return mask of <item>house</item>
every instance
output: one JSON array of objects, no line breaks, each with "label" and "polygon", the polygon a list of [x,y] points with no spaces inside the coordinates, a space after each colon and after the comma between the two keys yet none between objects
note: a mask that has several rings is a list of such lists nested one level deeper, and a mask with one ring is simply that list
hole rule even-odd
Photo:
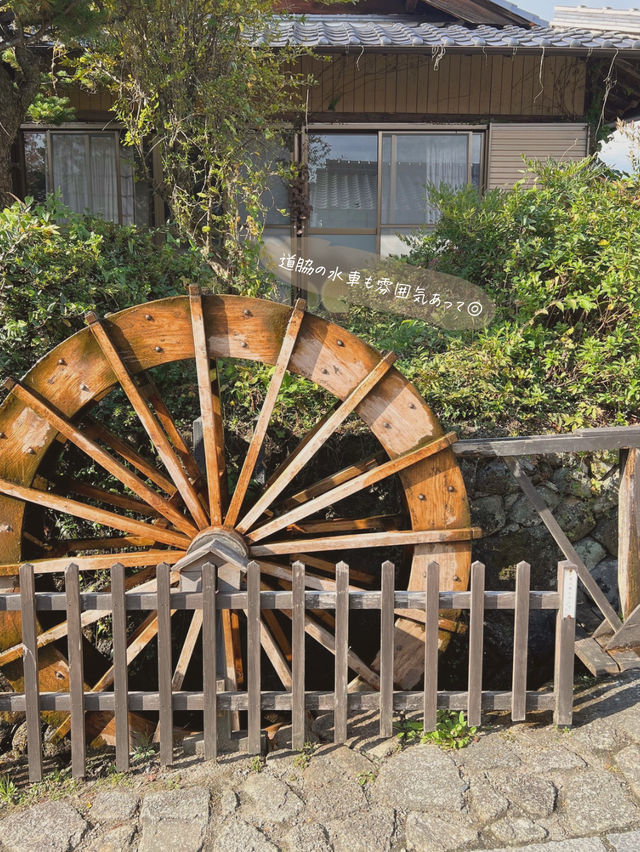
[{"label": "house", "polygon": [[[299,70],[313,73],[319,83],[309,90],[305,125],[292,141],[291,157],[309,166],[308,192],[312,210],[308,222],[280,214],[277,208],[288,205],[286,189],[273,186],[274,206],[267,218],[265,241],[277,252],[284,245],[304,256],[304,240],[317,236],[333,244],[383,256],[403,249],[399,236],[436,220],[423,192],[425,183],[473,184],[482,189],[509,185],[521,177],[523,158],[581,159],[593,146],[598,125],[634,110],[640,100],[640,32],[595,31],[575,19],[554,27],[505,0],[362,0],[357,4],[325,6],[306,0],[283,0],[278,31],[272,36],[276,45],[294,43],[312,47],[314,54],[299,59]],[[119,143],[119,130],[111,122],[108,96],[77,91],[71,94],[78,121],[58,127],[23,126],[16,179],[18,193],[39,196],[55,187],[75,210],[90,209],[118,222],[151,222],[165,218],[162,206],[133,176],[133,162]]]}]

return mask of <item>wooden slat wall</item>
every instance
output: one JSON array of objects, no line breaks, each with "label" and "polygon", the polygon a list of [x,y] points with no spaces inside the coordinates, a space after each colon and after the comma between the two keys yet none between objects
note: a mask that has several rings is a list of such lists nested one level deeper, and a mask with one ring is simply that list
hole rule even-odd
[{"label": "wooden slat wall", "polygon": [[550,159],[559,161],[578,160],[586,156],[588,152],[588,126],[584,124],[551,123],[492,123],[490,127],[488,150],[487,189],[510,186],[522,178],[525,167],[523,157],[544,160]]},{"label": "wooden slat wall", "polygon": [[312,72],[318,83],[309,90],[309,111],[314,114],[393,114],[424,117],[433,116],[507,116],[575,118],[583,116],[585,100],[585,59],[551,54],[542,58],[531,55],[445,54],[437,65],[432,56],[420,54],[370,54],[337,56],[328,62],[306,57],[300,60],[296,70],[307,74]]}]

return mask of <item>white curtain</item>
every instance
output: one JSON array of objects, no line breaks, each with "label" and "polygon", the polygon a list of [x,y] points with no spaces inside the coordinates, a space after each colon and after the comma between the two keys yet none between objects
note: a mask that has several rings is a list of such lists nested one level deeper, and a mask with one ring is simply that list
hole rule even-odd
[{"label": "white curtain", "polygon": [[64,203],[78,213],[89,211],[114,222],[118,221],[118,193],[116,166],[115,137],[111,134],[51,133],[53,175],[54,187],[61,192]]},{"label": "white curtain", "polygon": [[382,223],[391,225],[432,224],[438,219],[438,212],[427,202],[425,186],[429,184],[444,185],[458,189],[468,182],[468,135],[442,135],[434,134],[394,136],[390,134],[383,137],[382,202]]},{"label": "white curtain", "polygon": [[118,222],[118,194],[116,164],[115,137],[110,135],[93,135],[89,136],[90,148],[91,178],[92,202],[91,207],[92,212],[100,215],[103,219]]},{"label": "white curtain", "polygon": [[89,189],[86,162],[86,136],[77,134],[55,133],[51,135],[53,181],[55,191],[60,191],[65,204],[73,210],[80,213],[84,212],[89,206]]}]

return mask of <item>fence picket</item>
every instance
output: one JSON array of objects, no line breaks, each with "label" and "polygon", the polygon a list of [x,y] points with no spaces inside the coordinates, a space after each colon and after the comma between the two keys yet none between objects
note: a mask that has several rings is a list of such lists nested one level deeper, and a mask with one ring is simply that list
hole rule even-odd
[{"label": "fence picket", "polygon": [[171,621],[170,598],[170,566],[164,562],[157,566],[157,608],[158,630],[157,636],[158,646],[158,682],[159,704],[160,752],[160,763],[164,766],[171,765],[173,758],[173,722],[172,689]]},{"label": "fence picket", "polygon": [[424,731],[432,731],[436,729],[437,721],[437,687],[438,665],[438,627],[439,605],[439,564],[431,561],[427,566],[425,580],[425,646],[424,653],[425,667],[424,680],[423,727]]},{"label": "fence picket", "polygon": [[261,750],[261,645],[260,634],[261,630],[260,607],[260,566],[256,561],[250,561],[247,567],[247,667],[248,719],[248,753],[253,754],[260,754]]},{"label": "fence picket", "polygon": [[480,562],[474,562],[471,567],[471,593],[469,639],[468,705],[468,724],[473,726],[481,724],[482,686],[483,647],[484,597],[485,575],[485,565]]},{"label": "fence picket", "polygon": [[37,648],[34,570],[32,564],[23,564],[19,569],[21,620],[22,628],[24,690],[26,707],[27,747],[29,770],[29,782],[41,781],[42,776],[42,750],[40,704],[38,677],[38,652]]},{"label": "fence picket", "polygon": [[343,743],[347,738],[347,719],[348,715],[347,696],[348,666],[348,633],[349,611],[349,570],[347,564],[340,561],[336,566],[336,599],[335,622],[335,656],[334,709],[334,742]]},{"label": "fence picket", "polygon": [[71,562],[64,571],[68,631],[67,638],[68,648],[71,731],[71,758],[72,778],[83,778],[85,774],[86,737],[85,730],[84,692],[83,641],[81,622],[81,611],[79,577],[79,570],[77,564]]},{"label": "fence picket", "polygon": [[385,561],[382,565],[381,600],[381,641],[380,664],[380,737],[389,737],[393,736],[393,676],[394,654],[394,621],[395,567],[391,561]]},{"label": "fence picket", "polygon": [[127,771],[129,767],[129,734],[127,645],[126,623],[125,568],[121,563],[116,563],[111,568],[112,622],[113,645],[114,685],[114,702],[116,737],[116,758],[115,763],[117,771]]},{"label": "fence picket", "polygon": [[207,562],[202,567],[203,619],[202,635],[203,639],[203,707],[204,753],[205,759],[215,759],[217,755],[217,698],[216,687],[217,673],[216,669],[217,659],[217,649],[216,604],[215,598],[216,590],[216,570],[214,565]]},{"label": "fence picket", "polygon": [[522,561],[517,565],[516,574],[516,596],[514,622],[513,662],[512,677],[512,700],[511,717],[512,721],[524,721],[526,716],[526,697],[530,596],[530,567],[529,563]]},{"label": "fence picket", "polygon": [[292,580],[292,745],[293,750],[301,750],[305,742],[305,566],[301,561],[295,561],[292,566],[293,575]]},{"label": "fence picket", "polygon": [[575,641],[577,580],[577,569],[571,562],[563,561],[558,564],[558,589],[560,596],[560,605],[557,616],[554,676],[555,708],[554,723],[559,726],[568,726],[572,724]]}]

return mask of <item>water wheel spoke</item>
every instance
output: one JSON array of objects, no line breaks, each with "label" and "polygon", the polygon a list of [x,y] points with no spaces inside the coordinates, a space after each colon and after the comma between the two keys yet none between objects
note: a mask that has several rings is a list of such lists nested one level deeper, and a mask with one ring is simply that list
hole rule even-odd
[{"label": "water wheel spoke", "polygon": [[376,385],[387,372],[397,357],[392,353],[387,353],[326,420],[316,432],[295,455],[290,462],[268,488],[266,488],[259,499],[245,516],[237,527],[240,532],[246,532],[257,520],[324,444],[328,439]]},{"label": "water wheel spoke", "polygon": [[[290,555],[291,562],[300,561],[304,563],[307,569],[311,567],[318,571],[335,576],[336,564],[320,557],[301,552]],[[350,566],[349,571],[350,578],[366,585],[372,585],[380,580],[372,574]]]},{"label": "water wheel spoke", "polygon": [[201,293],[198,287],[193,286],[189,287],[189,300],[196,369],[203,434],[203,440],[209,502],[209,513],[212,524],[221,524],[223,515],[224,480],[225,473],[224,456],[224,440],[221,404],[217,386],[212,387],[211,364],[208,352],[206,332]]},{"label": "water wheel spoke", "polygon": [[290,667],[291,655],[291,647],[273,612],[264,611],[260,623],[260,637],[261,645],[273,668],[285,689],[292,689],[292,675]]},{"label": "water wheel spoke", "polygon": [[467,540],[481,537],[481,531],[478,527],[446,530],[410,530],[371,532],[349,535],[327,536],[321,538],[279,541],[250,546],[251,557],[295,553],[303,551],[313,552],[382,547],[391,547],[431,543],[447,543]]},{"label": "water wheel spoke", "polygon": [[22,402],[69,440],[90,458],[110,473],[141,499],[189,535],[194,535],[197,531],[193,525],[161,496],[154,491],[127,467],[108,453],[65,418],[52,409],[45,400],[13,379],[6,379],[5,386]]},{"label": "water wheel spoke", "polygon": [[199,528],[207,527],[209,522],[195,489],[190,481],[173,449],[169,440],[147,403],[124,363],[120,354],[111,339],[104,325],[97,319],[96,315],[90,312],[86,316],[86,320],[107,362],[110,366],[156,449],[160,458],[183,499],[188,509]]},{"label": "water wheel spoke", "polygon": [[455,433],[450,433],[441,437],[429,440],[408,451],[361,474],[348,481],[341,484],[274,519],[248,534],[248,538],[253,542],[258,541],[287,526],[376,483],[410,466],[423,459],[447,448],[455,441]]},{"label": "water wheel spoke", "polygon": [[139,377],[138,386],[142,396],[155,412],[157,418],[182,462],[187,474],[195,481],[201,479],[202,475],[197,463],[176,424],[171,413],[163,399],[157,386],[149,374],[145,373]]},{"label": "water wheel spoke", "polygon": [[[35,575],[62,572],[71,561],[78,566],[80,571],[97,571],[110,569],[114,563],[119,562],[128,568],[153,566],[154,571],[156,565],[162,562],[173,565],[185,556],[185,550],[148,550],[141,552],[130,552],[82,557],[65,557],[35,560],[30,560],[29,564],[33,565]],[[24,562],[0,565],[0,576],[10,576],[18,574],[19,568]]]},{"label": "water wheel spoke", "polygon": [[359,530],[392,530],[398,528],[398,524],[404,517],[400,514],[383,514],[362,518],[330,518],[326,520],[312,520],[293,524],[290,529],[307,534]]},{"label": "water wheel spoke", "polygon": [[122,548],[140,547],[149,548],[156,543],[150,538],[137,535],[126,535],[124,536],[111,536],[71,539],[61,539],[53,544],[50,551],[51,558],[89,551],[106,550],[117,551]]},{"label": "water wheel spoke", "polygon": [[[259,560],[260,569],[262,574],[275,578],[285,580],[291,584],[293,575],[292,567],[288,565],[284,565],[263,560]],[[311,572],[307,569],[305,572],[305,583],[309,588],[321,591],[335,591],[336,587],[336,580]],[[363,588],[350,584],[349,589],[353,591],[359,591]],[[305,555],[300,555],[299,561],[305,561]]]},{"label": "water wheel spoke", "polygon": [[83,428],[84,433],[87,437],[100,441],[116,453],[164,491],[171,496],[178,493],[175,485],[158,470],[151,461],[142,456],[129,442],[118,437],[102,424],[92,418],[87,418]]},{"label": "water wheel spoke", "polygon": [[315,497],[325,493],[336,486],[353,479],[360,474],[377,466],[386,461],[387,457],[384,452],[378,452],[348,466],[333,474],[329,475],[297,492],[283,501],[282,506],[278,509],[289,510]]},{"label": "water wheel spoke", "polygon": [[[287,325],[272,377],[244,461],[225,520],[225,526],[234,526],[238,518],[273,412],[277,399],[305,314],[306,302],[299,298],[294,306]],[[245,530],[244,522],[237,527],[240,532]],[[257,516],[263,513],[260,509]]]},{"label": "water wheel spoke", "polygon": [[8,496],[39,505],[95,523],[118,530],[135,534],[151,540],[179,547],[189,545],[189,539],[181,534],[164,529],[159,526],[139,521],[67,498],[52,494],[49,492],[18,485],[0,478],[0,492]]},{"label": "water wheel spoke", "polygon": [[52,492],[64,497],[69,493],[85,497],[110,506],[154,518],[162,517],[161,513],[141,500],[118,492],[109,491],[87,483],[69,478],[63,478],[50,483],[53,488]]}]

